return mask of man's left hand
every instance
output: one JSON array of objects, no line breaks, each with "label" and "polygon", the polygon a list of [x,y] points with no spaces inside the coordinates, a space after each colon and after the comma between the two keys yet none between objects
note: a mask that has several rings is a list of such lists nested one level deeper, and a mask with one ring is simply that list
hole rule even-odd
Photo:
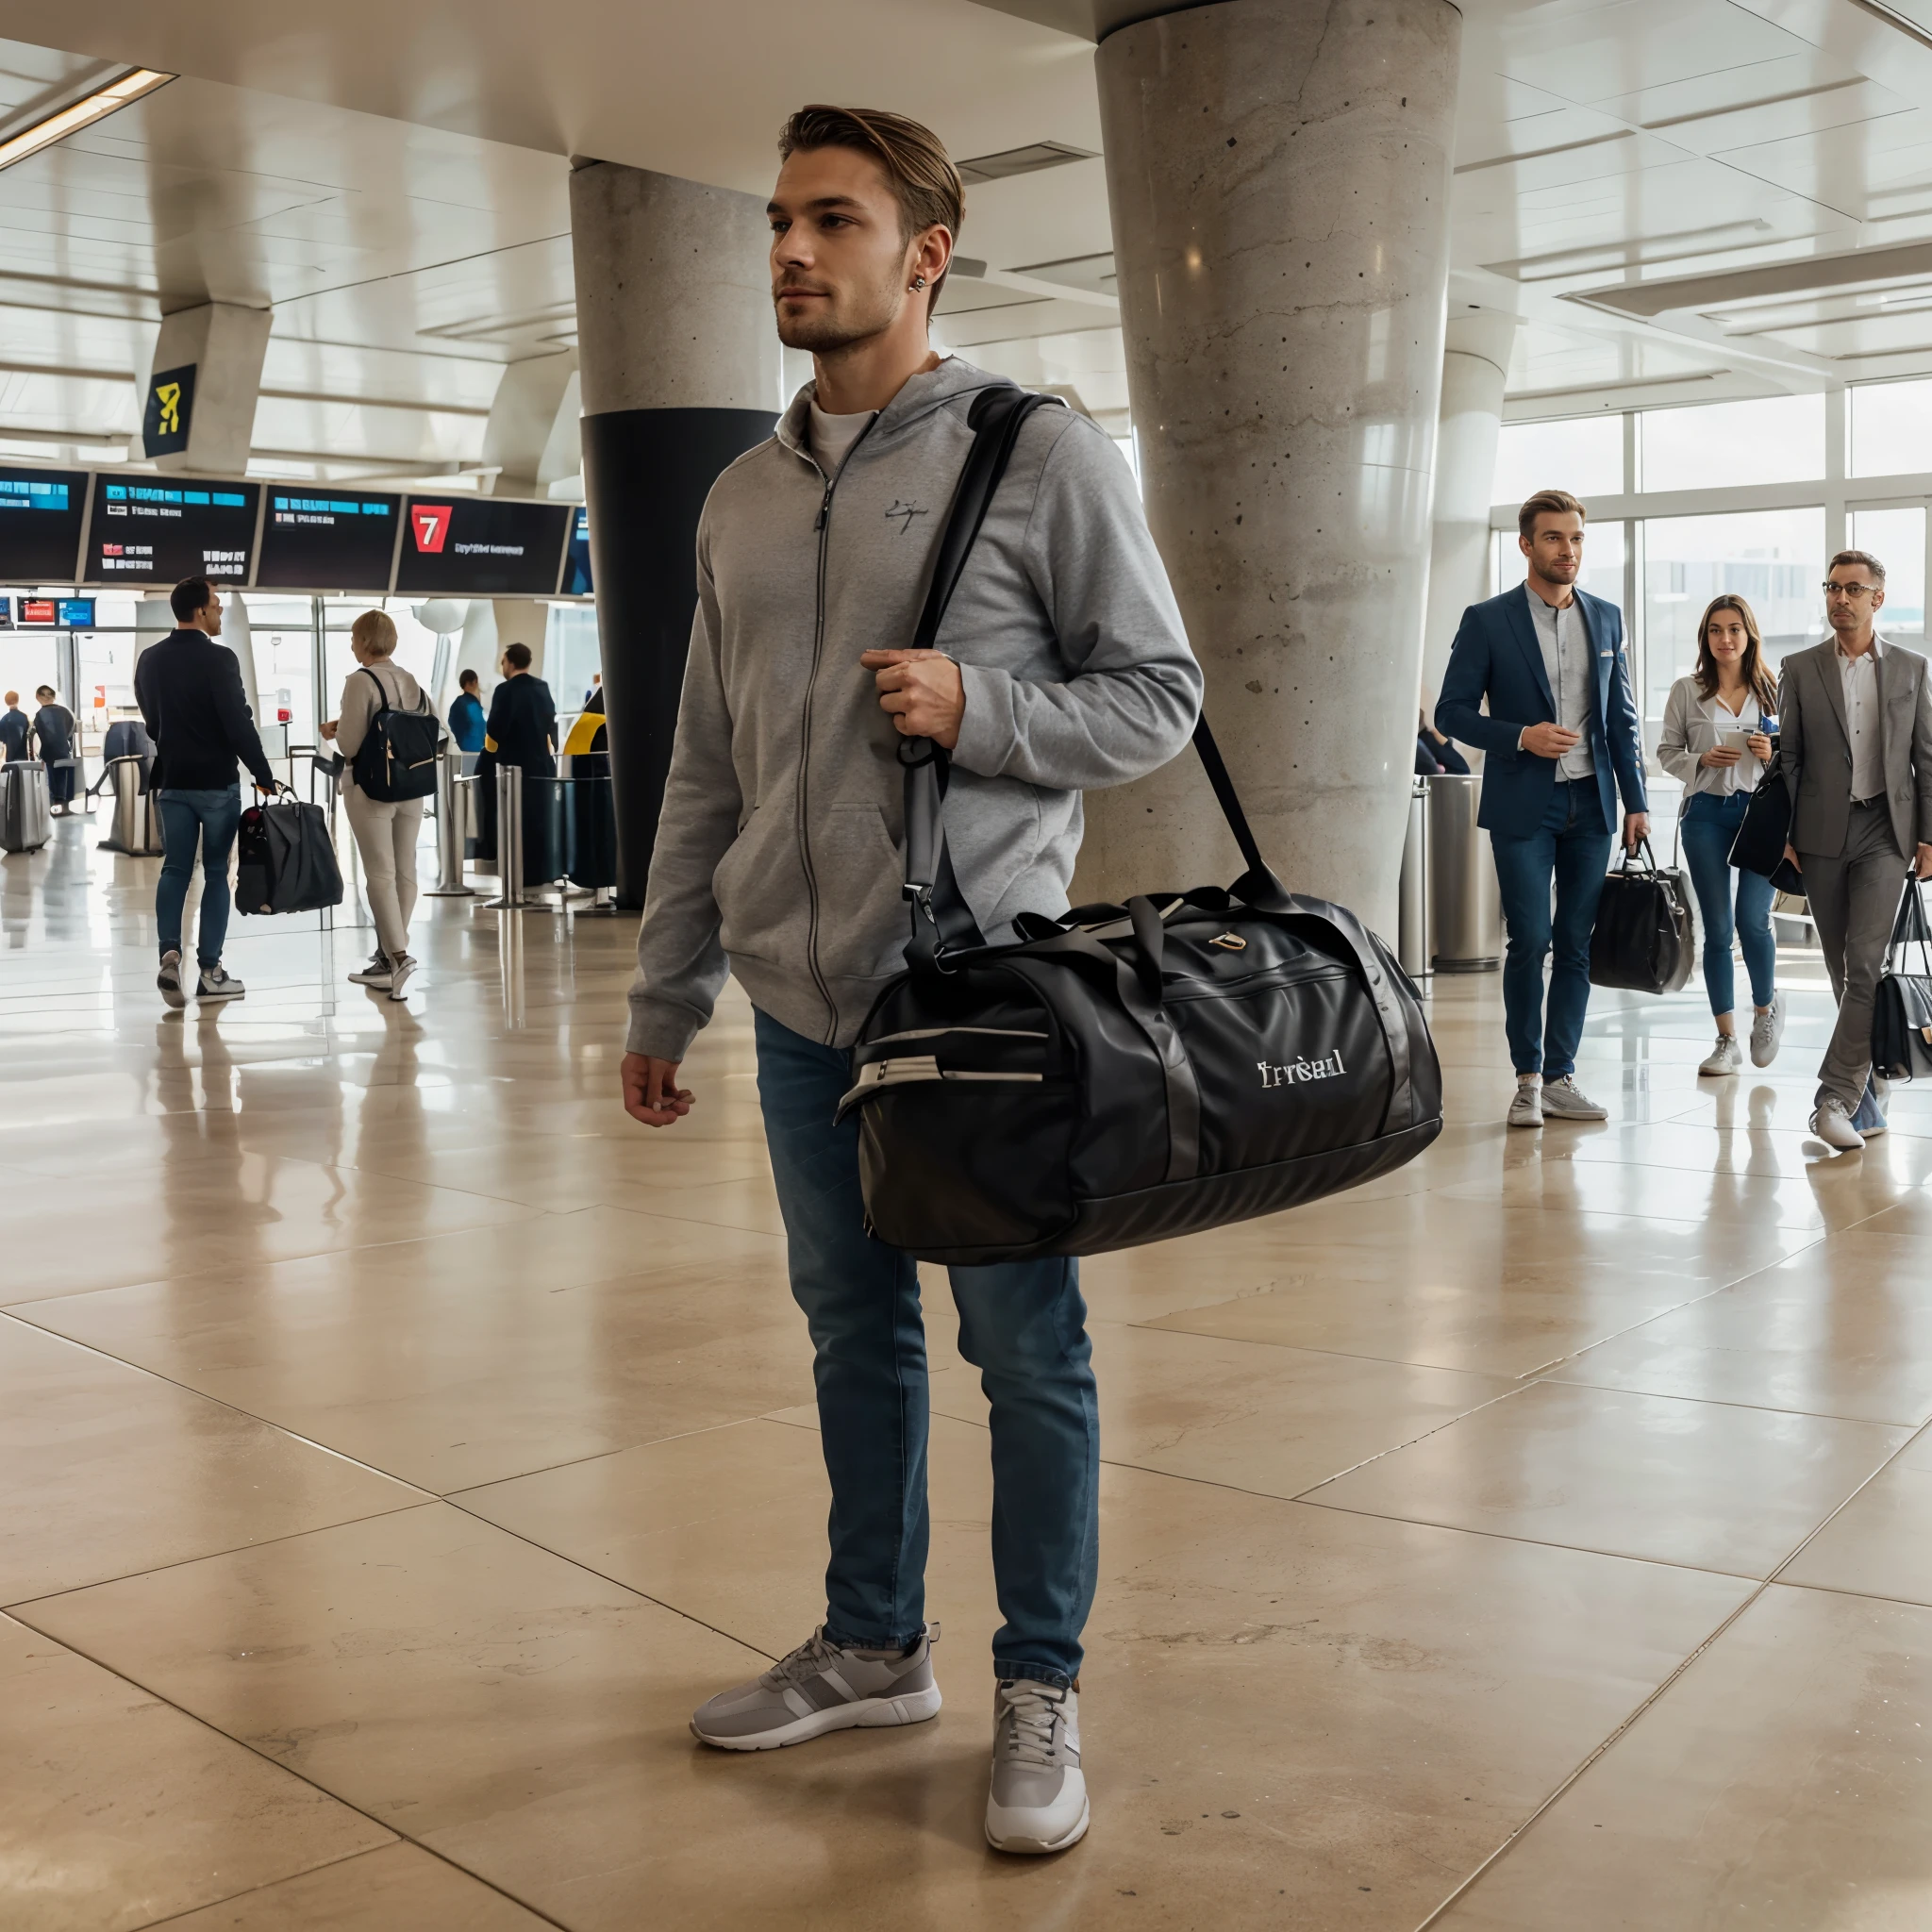
[{"label": "man's left hand", "polygon": [[872,650],[861,654],[861,666],[874,673],[882,708],[891,715],[901,735],[928,738],[948,750],[957,746],[965,706],[963,683],[958,665],[942,653],[925,650]]},{"label": "man's left hand", "polygon": [[1649,815],[1645,812],[1627,812],[1624,817],[1623,841],[1625,850],[1634,853],[1649,834],[1650,827]]},{"label": "man's left hand", "polygon": [[1916,848],[1916,877],[1922,881],[1932,877],[1932,842],[1920,841]]}]

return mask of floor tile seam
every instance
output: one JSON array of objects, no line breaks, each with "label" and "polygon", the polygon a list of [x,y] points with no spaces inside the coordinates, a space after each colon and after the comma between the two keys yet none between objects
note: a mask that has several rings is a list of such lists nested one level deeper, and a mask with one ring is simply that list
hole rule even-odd
[{"label": "floor tile seam", "polygon": [[30,1320],[15,1311],[20,1305],[0,1307],[0,1318],[82,1350],[246,1418],[330,1457],[408,1489],[424,1501],[438,1500],[438,1492],[287,1426],[226,1398],[213,1394],[146,1365],[120,1356],[95,1342],[83,1341]]},{"label": "floor tile seam", "polygon": [[1451,1426],[1501,1402],[1516,1398],[1535,1384],[1520,1379],[1489,1399],[1441,1422],[1413,1437],[1376,1452],[1325,1477],[1294,1495],[1291,1500],[1300,1500],[1313,1491],[1402,1450],[1414,1446]]},{"label": "floor tile seam", "polygon": [[[1278,1341],[1268,1338],[1226,1335],[1194,1329],[1163,1327],[1158,1324],[1166,1315],[1144,1321],[1122,1322],[1092,1314],[1090,1309],[1089,1329],[1111,1327],[1132,1330],[1158,1336],[1181,1336],[1191,1340],[1221,1342],[1239,1347],[1273,1348],[1338,1359],[1367,1362],[1447,1374],[1467,1375],[1493,1381],[1521,1381],[1524,1376],[1513,1376],[1505,1372],[1378,1355],[1363,1351],[1322,1347],[1311,1343]],[[1192,1310],[1169,1311],[1185,1314]]]},{"label": "floor tile seam", "polygon": [[[72,1656],[77,1657],[190,1721],[198,1727],[229,1741],[369,1823],[376,1828],[391,1834],[391,1840],[408,1843],[480,1883],[561,1932],[570,1932],[569,1926],[527,1900],[517,1896],[491,1878],[465,1866],[458,1860],[326,1786],[301,1770],[279,1759],[142,1680],[122,1668],[8,1610],[5,1613]],[[380,1844],[350,1857],[358,1857],[391,1848]],[[272,1885],[305,1874],[292,1872]],[[347,1859],[326,1860],[327,1865],[342,1863]],[[209,1903],[217,1906],[227,1901],[218,1900]],[[304,1870],[326,1869],[325,1865]]]},{"label": "floor tile seam", "polygon": [[1414,1932],[1424,1932],[1441,1923],[1450,1908],[1465,1896],[1524,1839],[1536,1824],[1598,1763],[1771,1589],[1769,1578],[1757,1582],[1745,1597],[1548,1793],[1542,1802],[1417,1925]]},{"label": "floor tile seam", "polygon": [[1782,1590],[1797,1590],[1874,1603],[1891,1604],[1932,1612],[1932,1603],[1921,1598],[1894,1595],[1881,1591],[1855,1589],[1847,1586],[1807,1581],[1778,1575],[1768,1580],[1767,1588]]},{"label": "floor tile seam", "polygon": [[431,1495],[423,1499],[327,1523],[316,1524],[259,1540],[209,1550],[129,1572],[101,1577],[0,1605],[0,1614],[16,1615],[22,1608],[165,1574],[204,1562],[210,1562],[379,1520],[386,1517],[427,1508],[445,1499]]},{"label": "floor tile seam", "polygon": [[1914,1435],[1932,1420],[1932,1412],[1915,1418],[1885,1419],[1840,1414],[1836,1411],[1790,1407],[1767,1402],[1747,1402],[1730,1398],[1681,1394],[1674,1391],[1631,1388],[1619,1384],[1563,1378],[1553,1374],[1540,1373],[1534,1379],[1556,1387],[1588,1389],[1597,1392],[1671,1401],[1693,1402],[1703,1406],[1770,1415],[1791,1416],[1885,1429],[1903,1429]]},{"label": "floor tile seam", "polygon": [[695,1428],[682,1430],[661,1437],[647,1437],[621,1442],[580,1456],[478,1482],[465,1484],[454,1490],[434,1492],[440,1500],[448,1502],[526,1479],[581,1466],[637,1450],[649,1449],[764,1421],[774,1419],[762,1412],[755,1412]]},{"label": "floor tile seam", "polygon": [[1768,1574],[1766,1583],[1775,1583],[1830,1524],[1917,1443],[1932,1437],[1932,1422],[1928,1422],[1909,1433],[1900,1444],[1798,1542],[1796,1546]]},{"label": "floor tile seam", "polygon": [[271,1890],[277,1886],[385,1853],[407,1841],[398,1836],[391,1843],[362,1848],[277,1875],[222,1897],[169,1913],[163,1918],[141,1922],[139,1925],[125,1928],[125,1932],[158,1932],[158,1928],[180,1923],[201,1912],[225,1907]]}]

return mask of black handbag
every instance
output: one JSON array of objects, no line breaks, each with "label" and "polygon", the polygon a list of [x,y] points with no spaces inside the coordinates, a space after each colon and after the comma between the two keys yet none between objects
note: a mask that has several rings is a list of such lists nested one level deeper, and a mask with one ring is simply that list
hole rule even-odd
[{"label": "black handbag", "polygon": [[[1231,887],[1155,893],[1074,910],[1057,920],[1023,913],[1013,943],[986,944],[953,874],[942,828],[947,757],[926,740],[905,740],[908,967],[876,1000],[852,1054],[854,1080],[838,1115],[858,1114],[860,1172],[870,1231],[925,1260],[975,1265],[1111,1251],[1278,1211],[1388,1173],[1422,1152],[1441,1131],[1441,1071],[1416,990],[1386,947],[1344,908],[1288,892],[1264,862],[1205,721],[1193,741],[1248,869]],[[981,396],[969,418],[976,434],[941,546],[915,644],[928,649],[1025,413],[1044,399],[1001,390]]]},{"label": "black handbag", "polygon": [[288,796],[265,806],[252,806],[242,813],[239,830],[235,905],[243,914],[279,914],[315,910],[341,904],[344,888],[323,808]]},{"label": "black handbag", "polygon": [[1590,978],[1591,985],[1657,994],[1679,991],[1690,978],[1695,954],[1695,931],[1689,883],[1683,870],[1657,868],[1647,839],[1642,841],[1643,865],[1633,868],[1634,854],[1626,850],[1619,866],[1606,876],[1591,938]]},{"label": "black handbag", "polygon": [[[1887,1079],[1910,1079],[1932,1074],[1932,934],[1915,873],[1908,873],[1888,951],[1886,966],[1875,991],[1871,1050],[1874,1071]],[[1913,974],[1905,970],[1912,947],[1918,947],[1921,972]]]},{"label": "black handbag", "polygon": [[1731,866],[1770,879],[1778,890],[1802,898],[1805,890],[1800,874],[1785,856],[1795,809],[1778,754],[1774,754],[1764,774],[1751,793],[1727,859]]},{"label": "black handbag", "polygon": [[369,666],[361,667],[378,688],[380,706],[352,762],[357,785],[370,798],[386,803],[429,796],[436,789],[436,758],[442,733],[441,724],[425,706],[411,713],[391,707],[386,688]]}]

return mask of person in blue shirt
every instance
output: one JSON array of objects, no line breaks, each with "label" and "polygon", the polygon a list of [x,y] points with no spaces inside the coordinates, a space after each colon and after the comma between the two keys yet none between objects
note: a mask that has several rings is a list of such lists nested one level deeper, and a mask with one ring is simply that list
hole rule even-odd
[{"label": "person in blue shirt", "polygon": [[486,733],[486,715],[478,694],[478,674],[473,669],[466,669],[459,675],[459,693],[453,703],[448,715],[449,728],[459,751],[468,754],[481,753]]}]

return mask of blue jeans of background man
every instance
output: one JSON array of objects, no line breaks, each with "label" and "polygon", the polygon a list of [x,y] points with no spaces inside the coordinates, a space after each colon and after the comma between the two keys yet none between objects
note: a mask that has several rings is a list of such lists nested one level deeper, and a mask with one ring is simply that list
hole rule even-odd
[{"label": "blue jeans of background man", "polygon": [[[823,1448],[832,1492],[826,1636],[843,1646],[904,1649],[919,1638],[924,1624],[924,1580],[929,1534],[925,1469],[929,1413],[925,1343],[914,1259],[864,1233],[857,1117],[832,1124],[837,1103],[852,1080],[849,1055],[797,1035],[761,1011],[756,1014],[758,1091],[788,1243],[791,1287],[812,1334]],[[1096,1579],[1098,1446],[1096,1394],[1075,1260],[951,1268],[961,1354],[977,1368],[989,1401],[993,1487],[991,1553],[1003,1624],[992,1642],[995,1674],[1067,1687],[1076,1677]]]},{"label": "blue jeans of background man", "polygon": [[[1491,831],[1507,938],[1503,980],[1507,1041],[1517,1074],[1541,1072],[1549,1080],[1572,1074],[1588,1006],[1591,935],[1613,842],[1595,779],[1556,784],[1541,824],[1526,837]],[[1544,1017],[1544,961],[1555,952],[1549,978],[1547,1025]]]},{"label": "blue jeans of background man", "polygon": [[1727,858],[1752,794],[1740,790],[1726,798],[1711,792],[1694,792],[1688,801],[1681,824],[1682,848],[1695,891],[1704,930],[1702,960],[1705,982],[1714,1015],[1725,1015],[1734,1009],[1735,992],[1732,949],[1734,932],[1741,945],[1756,1007],[1770,1007],[1774,991],[1775,942],[1770,920],[1774,889],[1768,877],[1731,867]]},{"label": "blue jeans of background man", "polygon": [[160,789],[157,794],[164,858],[157,891],[156,908],[160,954],[181,950],[183,911],[199,844],[203,875],[197,950],[198,964],[206,970],[220,962],[231,907],[228,864],[239,824],[241,802],[239,782],[222,790]]}]

